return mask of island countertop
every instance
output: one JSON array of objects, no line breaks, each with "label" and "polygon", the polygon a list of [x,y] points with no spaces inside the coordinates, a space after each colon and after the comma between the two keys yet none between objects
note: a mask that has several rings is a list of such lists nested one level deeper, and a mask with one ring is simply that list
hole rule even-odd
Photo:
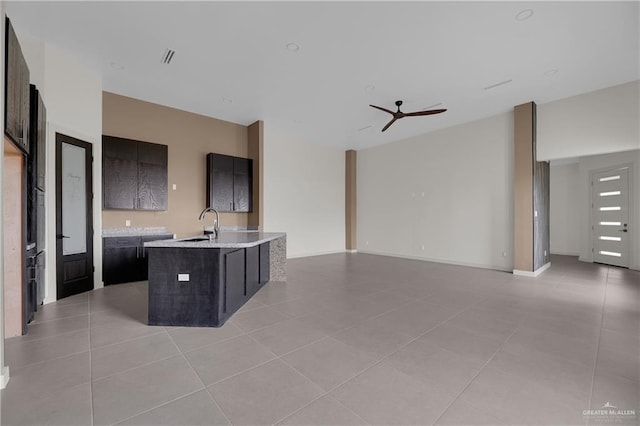
[{"label": "island countertop", "polygon": [[238,231],[223,231],[217,238],[209,240],[207,235],[199,235],[185,238],[145,242],[144,246],[150,248],[194,248],[198,249],[207,248],[213,249],[228,248],[248,248],[281,238],[285,237],[287,233],[279,232]]}]

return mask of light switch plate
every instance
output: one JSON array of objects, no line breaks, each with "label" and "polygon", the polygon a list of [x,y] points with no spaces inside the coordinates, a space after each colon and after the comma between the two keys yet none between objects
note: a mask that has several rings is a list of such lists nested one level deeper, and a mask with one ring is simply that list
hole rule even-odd
[{"label": "light switch plate", "polygon": [[178,281],[181,282],[188,282],[190,279],[189,274],[178,274]]}]

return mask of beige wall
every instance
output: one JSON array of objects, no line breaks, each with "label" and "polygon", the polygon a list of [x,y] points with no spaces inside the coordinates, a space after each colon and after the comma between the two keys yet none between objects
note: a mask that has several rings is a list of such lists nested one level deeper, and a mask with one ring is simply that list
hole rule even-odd
[{"label": "beige wall", "polygon": [[[205,206],[206,194],[206,154],[212,152],[248,158],[248,127],[122,96],[103,91],[103,134],[166,145],[168,146],[168,210],[162,212],[102,210],[102,228],[125,227],[125,220],[130,220],[133,227],[165,226],[179,237],[192,235],[202,231],[202,223],[198,221],[198,215]],[[249,216],[245,213],[221,213],[221,226],[247,226]],[[176,190],[171,189],[176,185]]]}]

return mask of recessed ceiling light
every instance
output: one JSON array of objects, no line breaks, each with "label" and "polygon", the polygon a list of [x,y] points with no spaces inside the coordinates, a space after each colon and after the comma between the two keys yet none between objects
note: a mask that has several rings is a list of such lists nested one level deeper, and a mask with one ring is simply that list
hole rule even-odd
[{"label": "recessed ceiling light", "polygon": [[544,75],[549,77],[553,76],[557,74],[559,70],[556,68],[552,68],[554,69],[550,69],[544,72]]},{"label": "recessed ceiling light", "polygon": [[116,62],[111,62],[110,64],[111,68],[118,70],[124,70],[124,66]]},{"label": "recessed ceiling light", "polygon": [[512,82],[512,79],[509,79],[484,87],[484,90],[488,90],[504,85]]},{"label": "recessed ceiling light", "polygon": [[534,15],[534,11],[531,9],[525,9],[515,14],[515,19],[518,21],[524,21],[529,19]]},{"label": "recessed ceiling light", "polygon": [[368,91],[374,91],[376,87],[374,85],[368,84],[370,85],[365,86],[365,90]]},{"label": "recessed ceiling light", "polygon": [[233,101],[231,99],[224,97],[223,96],[222,100],[224,103],[231,104]]},{"label": "recessed ceiling light", "polygon": [[292,42],[286,45],[286,49],[289,51],[294,52],[298,52],[300,48],[301,47],[297,44]]}]

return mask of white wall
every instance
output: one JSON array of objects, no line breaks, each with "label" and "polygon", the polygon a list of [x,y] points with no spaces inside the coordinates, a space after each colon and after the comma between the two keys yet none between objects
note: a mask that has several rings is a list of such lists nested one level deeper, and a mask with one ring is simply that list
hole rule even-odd
[{"label": "white wall", "polygon": [[513,264],[513,211],[512,178],[513,115],[508,113],[364,150],[358,151],[357,178],[358,204],[358,251],[429,260],[511,271]]},{"label": "white wall", "polygon": [[537,153],[539,161],[592,155],[640,149],[640,80],[560,100],[539,105],[537,109]]},{"label": "white wall", "polygon": [[264,127],[264,232],[287,232],[287,258],[339,252],[345,251],[345,152],[341,149],[316,145],[286,137],[266,121]]},{"label": "white wall", "polygon": [[56,133],[61,133],[91,143],[93,147],[93,187],[94,199],[93,203],[94,247],[94,287],[102,287],[102,250],[101,233],[102,189],[101,179],[102,173],[101,146],[102,124],[102,83],[101,76],[50,44],[17,33],[30,73],[31,82],[37,85],[47,110],[46,180],[48,188],[45,192],[46,220],[46,287],[44,304],[56,301],[56,266],[55,211],[56,206],[55,191],[55,144]]},{"label": "white wall", "polygon": [[579,201],[581,208],[579,219],[581,232],[580,247],[580,259],[586,261],[593,261],[593,256],[591,251],[593,235],[591,229],[590,172],[598,170],[604,170],[623,165],[630,165],[632,170],[629,176],[630,180],[630,212],[632,212],[629,225],[631,242],[630,263],[631,268],[640,270],[640,154],[640,150],[630,151],[603,155],[583,157],[580,158],[578,179],[579,187]]},{"label": "white wall", "polygon": [[579,168],[578,159],[569,164],[551,165],[550,170],[550,253],[557,254],[579,256],[580,250],[580,223],[578,219],[586,206],[580,205],[579,188]]}]

